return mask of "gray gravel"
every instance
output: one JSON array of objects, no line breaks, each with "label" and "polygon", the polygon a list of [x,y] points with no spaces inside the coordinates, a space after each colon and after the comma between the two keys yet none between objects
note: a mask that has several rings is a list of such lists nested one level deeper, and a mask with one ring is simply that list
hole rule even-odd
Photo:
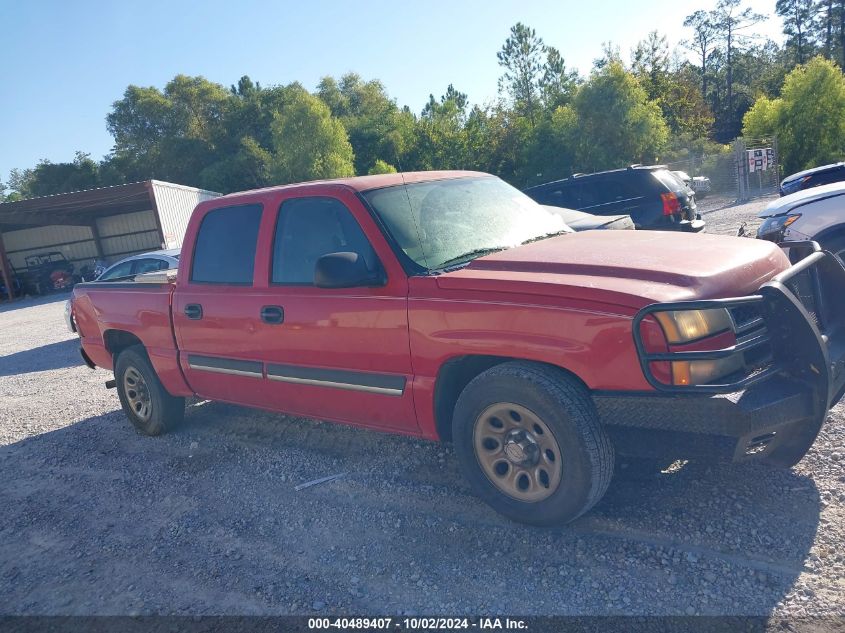
[{"label": "gray gravel", "polygon": [[[842,444],[845,410],[837,406],[810,455],[792,471],[778,471],[759,466],[708,468],[689,464],[660,475],[615,478],[606,497],[588,516],[565,528],[535,529],[507,522],[471,495],[448,446],[213,403],[193,403],[181,428],[159,439],[139,436],[121,414],[116,394],[102,387],[111,374],[80,367],[75,340],[64,328],[62,295],[46,300],[27,300],[0,308],[0,586],[0,612],[8,614],[285,614],[289,613],[430,614],[709,614],[842,615],[845,611],[845,451]],[[765,201],[721,209],[712,201],[703,209],[711,231],[734,233],[740,219],[751,218]],[[295,492],[297,484],[345,471],[342,478]]]}]

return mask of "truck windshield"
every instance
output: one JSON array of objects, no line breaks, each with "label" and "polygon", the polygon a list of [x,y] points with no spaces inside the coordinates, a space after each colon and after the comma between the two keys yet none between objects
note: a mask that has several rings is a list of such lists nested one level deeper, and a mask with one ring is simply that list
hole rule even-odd
[{"label": "truck windshield", "polygon": [[367,192],[363,194],[382,220],[390,234],[407,256],[417,264],[429,270],[436,270],[462,264],[489,253],[508,248],[545,236],[567,231],[567,227],[561,217],[545,209],[521,192],[495,177],[480,177],[433,181],[394,186]]}]

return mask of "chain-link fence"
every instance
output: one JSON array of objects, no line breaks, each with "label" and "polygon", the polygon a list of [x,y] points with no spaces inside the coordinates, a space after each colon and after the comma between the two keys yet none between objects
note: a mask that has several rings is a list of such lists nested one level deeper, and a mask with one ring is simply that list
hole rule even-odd
[{"label": "chain-link fence", "polygon": [[732,201],[740,201],[777,192],[780,174],[776,139],[751,139],[737,138],[731,146],[726,146],[723,151],[697,154],[691,151],[685,158],[670,161],[666,163],[670,170],[681,172],[688,177],[700,200],[709,197],[718,197]]},{"label": "chain-link fence", "polygon": [[737,138],[734,142],[734,152],[737,157],[738,193],[738,200],[745,200],[763,195],[769,195],[777,192],[780,178],[780,167],[776,139],[761,139]]}]

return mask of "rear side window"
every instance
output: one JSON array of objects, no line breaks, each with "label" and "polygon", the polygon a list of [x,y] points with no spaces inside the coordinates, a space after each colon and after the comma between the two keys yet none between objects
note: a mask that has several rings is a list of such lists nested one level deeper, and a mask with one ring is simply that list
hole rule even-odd
[{"label": "rear side window", "polygon": [[543,189],[538,192],[529,192],[529,195],[539,203],[555,206],[564,207],[570,207],[574,208],[578,203],[575,186],[560,184]]},{"label": "rear side window", "polygon": [[191,282],[214,284],[251,285],[253,281],[254,264],[257,240],[262,212],[262,205],[243,205],[216,209],[205,215],[199,229],[194,250],[191,278]]},{"label": "rear side window", "polygon": [[142,259],[137,261],[136,259],[134,271],[135,274],[142,274],[166,269],[170,268],[167,261],[158,259]]},{"label": "rear side window", "polygon": [[676,176],[667,170],[656,170],[651,173],[662,184],[666,186],[670,191],[677,194],[686,192],[686,185]]},{"label": "rear side window", "polygon": [[369,270],[374,273],[380,266],[374,251],[359,225],[347,207],[337,199],[322,197],[289,199],[281,204],[274,241],[271,281],[278,284],[307,285],[313,284],[316,262],[321,256],[335,252],[354,252],[362,256]]}]

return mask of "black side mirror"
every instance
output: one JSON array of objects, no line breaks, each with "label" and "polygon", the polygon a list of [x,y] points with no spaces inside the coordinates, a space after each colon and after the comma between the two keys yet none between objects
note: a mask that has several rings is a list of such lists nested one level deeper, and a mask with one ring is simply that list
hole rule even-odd
[{"label": "black side mirror", "polygon": [[353,252],[334,252],[322,256],[316,261],[314,277],[314,285],[323,288],[345,288],[367,286],[376,286],[383,285],[384,281],[383,275],[369,271],[363,258],[360,254]]}]

